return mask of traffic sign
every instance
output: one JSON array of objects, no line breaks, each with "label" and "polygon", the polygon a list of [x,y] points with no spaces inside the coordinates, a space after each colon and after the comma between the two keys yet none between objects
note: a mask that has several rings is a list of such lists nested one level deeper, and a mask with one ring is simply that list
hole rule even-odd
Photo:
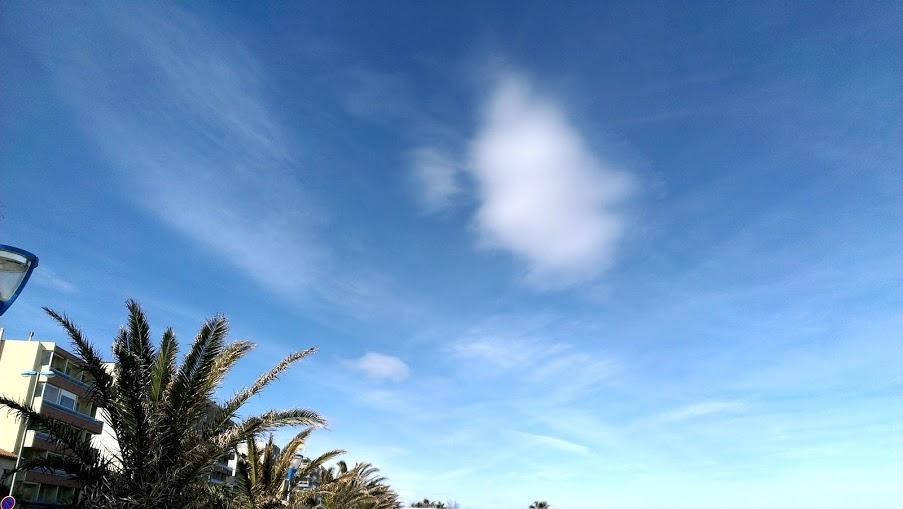
[{"label": "traffic sign", "polygon": [[16,500],[11,496],[5,496],[0,502],[0,509],[13,509],[16,504]]}]

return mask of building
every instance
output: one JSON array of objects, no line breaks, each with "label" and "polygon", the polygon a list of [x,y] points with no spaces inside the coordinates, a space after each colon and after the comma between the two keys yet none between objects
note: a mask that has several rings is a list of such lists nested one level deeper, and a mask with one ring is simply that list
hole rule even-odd
[{"label": "building", "polygon": [[237,461],[236,453],[234,451],[219,458],[217,462],[213,466],[208,476],[209,483],[220,484],[234,485],[236,481]]},{"label": "building", "polygon": [[[118,442],[102,408],[98,408],[88,397],[90,378],[77,357],[51,341],[3,339],[0,331],[0,394],[21,402],[28,403],[38,412],[69,424],[79,430],[83,437],[105,457],[115,464],[119,451]],[[47,436],[32,429],[13,414],[0,409],[0,494],[5,494],[9,489],[19,457],[27,458],[56,453],[54,445]],[[52,473],[31,471],[16,475],[13,493],[18,502],[17,507],[30,508],[46,508],[63,504],[77,495],[78,481],[67,478],[64,472]],[[240,443],[234,451],[222,457],[212,468],[208,476],[211,483],[235,485],[240,458],[247,458],[247,443]],[[294,467],[305,459],[298,454]],[[263,449],[267,442],[258,442],[257,449]],[[105,367],[112,372],[114,365],[110,363]],[[281,449],[274,445],[276,456]],[[309,485],[305,478],[303,485]]]},{"label": "building", "polygon": [[[290,483],[295,480],[297,473],[301,468],[310,465],[311,459],[304,456],[300,453],[295,453],[295,454],[288,472],[286,481]],[[309,474],[301,477],[297,480],[297,486],[302,489],[314,487],[320,483],[315,471]]]},{"label": "building", "polygon": [[[17,455],[10,451],[0,449],[0,480],[2,480],[7,472],[12,472],[16,464]],[[4,496],[8,494],[8,485],[0,483],[0,497]]]},{"label": "building", "polygon": [[[68,424],[80,432],[86,441],[94,439],[103,430],[103,423],[96,418],[98,409],[88,396],[90,379],[76,356],[51,341],[0,339],[0,394],[31,405],[37,412]],[[9,474],[20,458],[29,458],[57,454],[55,446],[46,435],[29,428],[28,423],[20,420],[12,413],[0,411],[0,464],[3,470],[1,478],[6,492],[14,478]],[[49,507],[66,503],[77,495],[78,483],[61,472],[29,471],[15,475],[13,494],[19,502],[18,507]]]},{"label": "building", "polygon": [[[248,448],[247,443],[242,442],[237,445],[236,450],[224,457],[215,465],[210,477],[211,482],[234,484],[238,473],[238,468],[240,459],[246,459],[248,454]],[[268,443],[263,441],[258,441],[256,445],[259,450],[263,450]],[[274,454],[278,457],[281,449],[274,444]]]}]

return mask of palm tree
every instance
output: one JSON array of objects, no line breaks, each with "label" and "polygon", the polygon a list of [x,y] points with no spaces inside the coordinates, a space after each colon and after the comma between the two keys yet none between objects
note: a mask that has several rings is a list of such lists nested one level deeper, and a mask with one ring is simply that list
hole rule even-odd
[{"label": "palm tree", "polygon": [[316,412],[305,409],[272,410],[242,419],[238,414],[246,402],[261,391],[293,364],[314,352],[313,348],[291,354],[251,384],[222,403],[213,402],[213,395],[231,368],[255,346],[247,341],[226,342],[228,322],[221,314],[210,318],[202,326],[181,363],[177,363],[177,341],[172,329],[166,329],[158,346],[152,345],[149,323],[137,302],[128,300],[128,321],[113,342],[114,366],[109,370],[98,351],[66,315],[44,308],[47,313],[66,330],[85,369],[92,378],[90,394],[118,441],[119,451],[111,457],[103,456],[68,425],[35,412],[27,405],[0,396],[0,402],[22,418],[27,418],[30,427],[49,434],[63,454],[23,461],[21,469],[41,468],[62,469],[81,482],[82,490],[77,506],[104,509],[160,507],[209,507],[215,497],[206,480],[217,459],[235,450],[237,444],[265,432],[287,425],[318,426],[326,423]]},{"label": "palm tree", "polygon": [[415,502],[410,506],[413,508],[426,508],[445,509],[446,506],[445,503],[437,501],[432,501],[425,497],[422,501]]},{"label": "palm tree", "polygon": [[529,509],[550,509],[550,506],[551,507],[549,503],[545,501],[534,501],[529,507]]},{"label": "palm tree", "polygon": [[377,475],[379,470],[369,463],[359,463],[350,469],[345,461],[339,461],[335,467],[321,468],[319,474],[320,483],[317,487],[300,491],[295,507],[319,509],[399,509],[402,505],[397,495],[386,483],[386,478]]},{"label": "palm tree", "polygon": [[238,460],[237,487],[239,504],[242,509],[272,509],[286,506],[291,500],[293,492],[299,489],[299,482],[318,470],[326,462],[344,453],[340,450],[329,451],[303,464],[290,481],[288,477],[289,470],[297,452],[303,448],[305,442],[314,428],[307,428],[294,437],[279,454],[273,442],[272,434],[264,447],[260,448],[252,437],[247,440],[247,457]]}]

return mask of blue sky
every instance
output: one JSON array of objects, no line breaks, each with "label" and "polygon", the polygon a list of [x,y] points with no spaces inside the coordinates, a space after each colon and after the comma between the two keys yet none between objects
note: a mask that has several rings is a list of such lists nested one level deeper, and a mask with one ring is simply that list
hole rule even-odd
[{"label": "blue sky", "polygon": [[104,347],[124,318],[124,298],[141,300],[159,331],[171,324],[187,342],[203,318],[219,311],[231,317],[235,337],[254,339],[260,345],[228,382],[230,392],[291,350],[318,344],[321,350],[254,403],[254,409],[300,404],[323,412],[331,426],[312,440],[309,453],[338,446],[380,467],[405,498],[455,499],[468,508],[521,508],[540,498],[560,509],[898,507],[901,466],[901,133],[899,4],[894,2],[735,5],[634,3],[437,3],[149,4],[96,5],[5,2],[0,22],[0,239],[38,253],[42,264],[19,301],[2,319],[8,335],[62,339],[39,306],[67,311]]}]

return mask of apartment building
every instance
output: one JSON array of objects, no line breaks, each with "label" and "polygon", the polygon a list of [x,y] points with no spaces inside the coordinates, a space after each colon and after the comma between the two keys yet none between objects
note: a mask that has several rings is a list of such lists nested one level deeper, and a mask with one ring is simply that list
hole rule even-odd
[{"label": "apartment building", "polygon": [[[286,481],[290,483],[290,482],[294,481],[298,471],[302,468],[310,464],[311,459],[304,456],[300,453],[295,454],[288,472]],[[301,477],[297,480],[297,486],[300,488],[308,488],[317,486],[319,483],[319,479],[316,472],[314,472],[305,476]]]},{"label": "apartment building", "polygon": [[[110,426],[106,424],[106,415],[88,398],[90,379],[76,356],[51,341],[4,339],[0,335],[0,393],[17,401],[29,403],[40,413],[70,424],[103,455],[114,461],[119,452],[118,441]],[[17,457],[28,458],[57,453],[54,445],[46,435],[29,428],[28,423],[17,420],[16,416],[0,409],[0,492],[5,494],[13,480],[12,472],[17,465]],[[77,495],[78,482],[66,477],[64,472],[52,473],[32,471],[15,475],[13,494],[18,502],[17,507],[30,508],[48,508],[63,504]],[[247,444],[240,443],[237,449],[219,459],[207,476],[212,484],[235,484],[239,459],[247,456]],[[292,475],[304,458],[299,454],[293,464]],[[262,449],[267,443],[259,442],[257,446]],[[308,486],[309,481],[305,479],[301,485]],[[281,448],[275,446],[277,456]],[[106,366],[112,371],[112,363]]]},{"label": "apartment building", "polygon": [[[52,341],[0,339],[0,394],[31,405],[37,412],[68,424],[77,430],[88,442],[103,431],[103,423],[96,418],[98,409],[88,396],[90,379],[77,357]],[[13,477],[10,473],[15,467],[19,458],[32,458],[59,453],[45,434],[36,431],[7,411],[0,411],[0,467],[5,491],[9,488]],[[12,491],[19,503],[16,507],[31,508],[46,508],[65,503],[77,495],[78,482],[66,477],[64,472],[27,471],[16,475]]]},{"label": "apartment building", "polygon": [[[231,484],[235,484],[238,473],[238,467],[240,459],[246,459],[248,454],[248,448],[247,443],[243,442],[237,445],[236,451],[233,451],[220,459],[214,467],[209,477],[210,481],[216,484],[220,484],[224,483]],[[261,450],[266,446],[266,442],[262,441],[257,441],[257,448]],[[281,450],[279,446],[274,446],[275,455],[278,456]]]}]

